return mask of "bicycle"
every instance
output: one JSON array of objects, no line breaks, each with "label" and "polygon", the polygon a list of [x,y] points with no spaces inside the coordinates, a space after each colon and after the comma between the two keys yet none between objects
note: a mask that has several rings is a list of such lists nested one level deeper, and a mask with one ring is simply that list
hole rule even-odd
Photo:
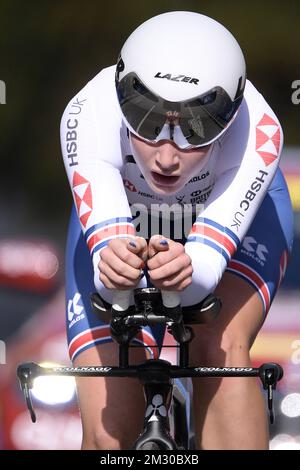
[{"label": "bicycle", "polygon": [[[135,306],[128,306],[128,294],[120,291],[111,306],[96,294],[91,294],[91,303],[94,310],[101,319],[110,322],[111,336],[119,347],[119,366],[56,367],[46,368],[34,363],[23,363],[18,366],[17,374],[32,421],[36,422],[36,418],[30,394],[34,379],[39,376],[52,375],[88,377],[134,377],[139,379],[143,386],[146,402],[143,428],[132,449],[137,450],[191,450],[195,448],[195,442],[193,424],[192,399],[187,400],[190,383],[185,382],[194,377],[260,377],[264,390],[267,391],[270,422],[274,423],[273,392],[284,374],[280,365],[275,363],[264,363],[259,368],[245,367],[209,367],[203,366],[189,367],[189,345],[193,338],[192,325],[210,322],[219,314],[221,307],[221,300],[212,294],[205,298],[197,307],[181,307],[176,293],[161,292],[155,288],[134,289]],[[141,347],[130,343],[144,325],[165,325],[176,341],[179,352],[178,365],[173,365],[168,361],[160,359],[149,359],[139,365],[129,366],[129,347]],[[111,307],[111,316],[107,316],[109,307]]]}]

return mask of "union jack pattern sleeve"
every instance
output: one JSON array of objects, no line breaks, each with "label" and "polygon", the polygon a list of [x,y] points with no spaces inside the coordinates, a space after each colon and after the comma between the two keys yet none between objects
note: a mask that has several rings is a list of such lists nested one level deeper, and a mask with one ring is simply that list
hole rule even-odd
[{"label": "union jack pattern sleeve", "polygon": [[[218,169],[214,186],[202,212],[198,216],[191,230],[185,246],[186,252],[191,256],[194,270],[193,279],[193,284],[198,286],[198,293],[203,298],[217,286],[226,268],[250,226],[263,200],[277,170],[283,143],[283,133],[278,119],[263,98],[252,85],[248,83],[244,101],[234,122],[217,144],[219,148],[219,156],[216,165]],[[189,287],[182,294],[183,303],[187,302],[190,296],[194,297],[195,302],[200,300],[195,298],[196,289]]]},{"label": "union jack pattern sleeve", "polygon": [[[135,233],[130,210],[120,172],[122,165],[122,139],[112,139],[110,135],[120,135],[120,128],[121,124],[119,116],[114,110],[117,105],[115,95],[112,90],[107,94],[107,84],[111,82],[111,87],[115,86],[112,80],[106,78],[107,69],[105,69],[82,89],[78,95],[70,101],[63,115],[61,123],[61,143],[64,162],[78,216],[87,245],[92,257],[98,289],[103,289],[99,280],[98,264],[100,251],[105,248],[111,239],[118,237],[131,237]],[[105,119],[98,120],[104,115]],[[106,113],[108,108],[111,113]]]}]

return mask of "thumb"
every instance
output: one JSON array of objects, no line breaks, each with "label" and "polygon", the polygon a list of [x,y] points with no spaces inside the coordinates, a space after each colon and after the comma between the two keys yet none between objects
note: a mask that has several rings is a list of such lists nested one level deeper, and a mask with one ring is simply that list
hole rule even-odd
[{"label": "thumb", "polygon": [[137,237],[140,248],[139,255],[146,264],[148,257],[148,245],[146,240],[142,237]]},{"label": "thumb", "polygon": [[161,251],[167,251],[169,248],[169,244],[168,239],[167,239],[161,235],[155,235],[153,236],[152,236],[149,242],[148,250],[148,254],[149,258],[153,257],[156,254]]},{"label": "thumb", "polygon": [[145,239],[141,237],[136,237],[132,238],[128,241],[127,248],[132,252],[136,254],[140,257],[145,261],[147,260],[148,252],[148,248],[147,243]]}]

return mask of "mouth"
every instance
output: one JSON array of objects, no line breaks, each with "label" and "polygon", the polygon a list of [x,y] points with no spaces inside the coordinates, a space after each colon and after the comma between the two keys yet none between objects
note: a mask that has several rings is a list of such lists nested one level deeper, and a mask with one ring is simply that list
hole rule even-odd
[{"label": "mouth", "polygon": [[151,172],[151,176],[156,185],[161,186],[172,186],[176,184],[180,178],[180,176],[171,176],[165,175],[152,171]]}]

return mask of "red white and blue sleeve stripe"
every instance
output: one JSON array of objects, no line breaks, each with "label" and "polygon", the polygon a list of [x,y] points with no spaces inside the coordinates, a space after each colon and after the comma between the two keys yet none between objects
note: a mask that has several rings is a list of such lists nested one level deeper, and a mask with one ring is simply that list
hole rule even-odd
[{"label": "red white and blue sleeve stripe", "polygon": [[198,217],[192,228],[186,243],[197,242],[208,246],[215,250],[222,255],[227,263],[228,263],[235,253],[239,244],[239,239],[230,229],[210,219],[206,218]]},{"label": "red white and blue sleeve stripe", "polygon": [[131,237],[135,236],[135,229],[131,218],[127,217],[120,217],[116,218],[109,219],[98,224],[94,225],[87,230],[85,234],[85,238],[90,252],[92,256],[98,251],[107,246],[110,240],[117,238]]}]

